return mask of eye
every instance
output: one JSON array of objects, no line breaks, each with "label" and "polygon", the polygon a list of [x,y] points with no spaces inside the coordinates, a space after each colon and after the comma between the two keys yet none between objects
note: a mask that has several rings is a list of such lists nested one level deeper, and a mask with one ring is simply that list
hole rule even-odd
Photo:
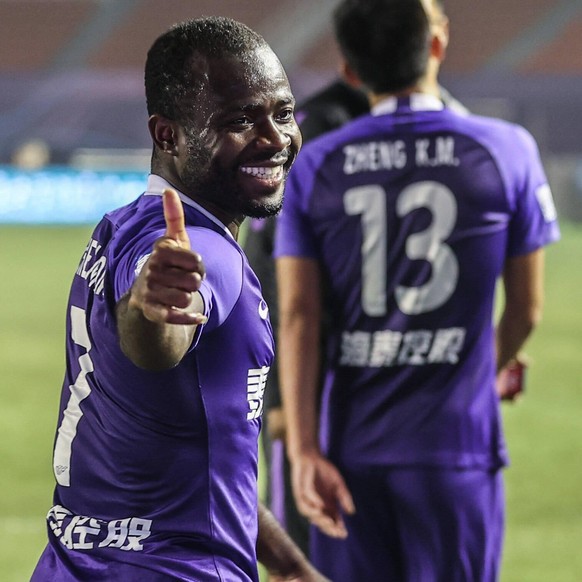
[{"label": "eye", "polygon": [[276,116],[278,121],[283,122],[288,122],[293,120],[294,118],[294,112],[293,108],[289,107],[282,110]]},{"label": "eye", "polygon": [[251,126],[253,123],[252,119],[248,116],[246,115],[242,115],[230,121],[230,125],[234,127],[245,128]]}]

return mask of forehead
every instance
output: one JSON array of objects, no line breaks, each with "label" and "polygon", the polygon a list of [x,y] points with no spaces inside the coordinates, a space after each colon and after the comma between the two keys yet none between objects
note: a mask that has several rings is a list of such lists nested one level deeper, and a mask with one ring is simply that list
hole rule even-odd
[{"label": "forehead", "polygon": [[261,47],[241,55],[207,59],[207,89],[213,98],[221,102],[243,102],[249,99],[287,99],[292,98],[290,86],[284,70],[279,60],[269,47]]}]

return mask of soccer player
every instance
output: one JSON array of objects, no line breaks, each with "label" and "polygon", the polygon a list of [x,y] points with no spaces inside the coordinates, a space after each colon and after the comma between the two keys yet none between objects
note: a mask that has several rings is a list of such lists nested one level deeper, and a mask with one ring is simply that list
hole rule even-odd
[{"label": "soccer player", "polygon": [[48,518],[49,542],[33,574],[32,581],[258,581],[257,556],[278,580],[324,581],[257,499],[257,446],[265,382],[273,354],[273,339],[266,306],[257,280],[236,240],[244,216],[266,217],[280,211],[284,181],[302,143],[294,117],[294,100],[282,65],[263,38],[244,25],[225,18],[210,17],[177,24],[156,40],[147,55],[145,83],[153,156],[146,192],[132,203],[106,215],[93,232],[74,276],[67,311],[67,360],[54,453],[55,494]]},{"label": "soccer player", "polygon": [[[285,423],[279,387],[277,359],[276,356],[268,378],[264,401],[265,419],[262,432],[262,439],[267,469],[267,503],[289,534],[305,553],[309,551],[309,528],[307,519],[298,512],[291,490],[290,468],[285,452]],[[324,133],[340,127],[354,118],[369,112],[369,102],[359,80],[347,71],[343,71],[344,78],[338,78],[303,102],[297,109],[296,118],[301,130],[304,144]],[[264,296],[269,307],[271,322],[275,331],[278,327],[278,311],[274,262],[272,257],[276,224],[276,216],[263,220],[253,219],[250,223],[244,246],[250,264],[260,280]],[[448,21],[441,0],[422,0],[431,20],[434,32],[439,34],[444,45],[448,42]],[[467,112],[466,108],[440,85],[439,96],[445,105],[460,112]],[[322,330],[322,347],[325,343],[328,312],[323,315]],[[515,398],[516,392],[512,390],[511,395]]]},{"label": "soccer player", "polygon": [[[504,525],[502,468],[508,463],[494,378],[521,347],[540,318],[542,307],[543,246],[560,238],[554,205],[534,140],[526,130],[510,123],[452,111],[438,97],[438,69],[445,52],[445,40],[432,25],[420,0],[342,0],[334,14],[336,34],[349,71],[365,85],[373,111],[307,144],[290,174],[275,243],[279,298],[279,365],[294,489],[299,510],[313,522],[311,559],[334,582],[359,580],[440,581],[493,581],[498,578]],[[323,283],[330,289],[331,319],[323,396],[319,400],[319,324]],[[502,276],[506,299],[497,329],[492,324],[496,281]]]}]

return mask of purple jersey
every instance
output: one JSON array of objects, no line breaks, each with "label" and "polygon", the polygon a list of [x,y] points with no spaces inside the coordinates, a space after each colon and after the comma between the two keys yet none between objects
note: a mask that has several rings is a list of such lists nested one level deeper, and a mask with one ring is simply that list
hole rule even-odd
[{"label": "purple jersey", "polygon": [[559,237],[555,208],[534,140],[523,128],[501,121],[451,111],[428,95],[414,95],[409,98],[384,100],[373,112],[305,146],[287,182],[283,212],[278,223],[275,255],[318,258],[330,291],[333,318],[323,399],[321,428],[323,449],[339,466],[419,465],[449,467],[499,467],[507,462],[497,396],[494,389],[495,373],[493,310],[495,286],[507,258],[531,252]]},{"label": "purple jersey", "polygon": [[223,225],[189,198],[181,195],[191,247],[202,255],[208,273],[201,289],[208,322],[199,328],[189,352],[178,366],[168,371],[148,372],[135,367],[120,349],[114,313],[116,302],[128,291],[152,249],[154,241],[165,233],[161,194],[166,182],[157,176],[150,176],[147,192],[132,203],[105,216],[95,230],[76,271],[69,300],[67,324],[67,362],[54,455],[54,470],[57,483],[53,507],[48,516],[51,552],[58,555],[58,578],[44,573],[42,559],[33,580],[60,579],[98,580],[152,580],[165,579],[237,581],[258,579],[256,563],[258,434],[260,429],[264,386],[273,355],[273,337],[267,309],[257,280],[238,244]]}]

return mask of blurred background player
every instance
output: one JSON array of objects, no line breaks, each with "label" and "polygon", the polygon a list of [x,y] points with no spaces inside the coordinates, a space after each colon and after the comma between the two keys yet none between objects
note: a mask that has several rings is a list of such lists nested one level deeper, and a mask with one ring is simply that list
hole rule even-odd
[{"label": "blurred background player", "polygon": [[[276,355],[268,381],[268,389],[265,394],[265,418],[262,434],[262,440],[266,463],[266,502],[276,516],[303,551],[308,552],[309,525],[305,517],[298,512],[291,490],[290,465],[284,450],[285,424],[279,387],[277,359]],[[341,76],[303,102],[297,109],[296,118],[300,126],[304,144],[325,133],[338,128],[355,118],[370,111],[368,99],[358,79],[344,69]],[[278,307],[273,252],[276,216],[263,220],[254,219],[250,221],[244,244],[246,254],[261,283],[264,296],[270,309],[271,320],[274,330],[278,330]],[[422,0],[430,18],[433,34],[440,34],[444,48],[448,44],[449,22],[444,10],[443,2],[439,0]],[[439,84],[439,96],[447,106],[460,112],[467,112],[466,108]],[[322,347],[325,343],[327,325],[325,312],[322,319]]]},{"label": "blurred background player", "polygon": [[[312,521],[311,558],[334,582],[383,579],[414,581],[492,581],[498,579],[504,524],[502,468],[508,463],[494,378],[513,359],[541,317],[543,294],[543,246],[560,238],[553,203],[534,139],[521,127],[496,120],[467,115],[442,106],[437,77],[448,39],[432,25],[430,13],[416,0],[344,0],[335,11],[335,26],[347,74],[363,83],[373,111],[306,146],[291,173],[276,234],[277,273],[280,311],[278,355],[294,490],[299,510]],[[320,349],[319,326],[324,286],[331,312],[320,419]],[[496,330],[492,324],[496,282],[502,275],[506,301]]]}]

